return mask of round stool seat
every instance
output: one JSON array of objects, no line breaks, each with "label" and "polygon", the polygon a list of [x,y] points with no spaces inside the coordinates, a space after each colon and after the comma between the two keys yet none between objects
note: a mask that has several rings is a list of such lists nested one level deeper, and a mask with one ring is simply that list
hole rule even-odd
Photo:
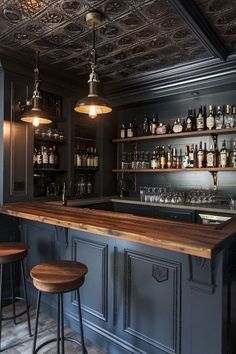
[{"label": "round stool seat", "polygon": [[28,250],[28,245],[24,244],[26,243],[18,242],[0,242],[0,264],[12,263],[23,259],[27,254]]},{"label": "round stool seat", "polygon": [[71,291],[79,288],[83,284],[85,276],[88,270],[88,268],[83,264],[79,262],[69,261],[54,261],[56,262],[43,263],[35,266],[31,271],[31,276],[33,279],[33,284],[39,291],[51,293],[61,293]]}]

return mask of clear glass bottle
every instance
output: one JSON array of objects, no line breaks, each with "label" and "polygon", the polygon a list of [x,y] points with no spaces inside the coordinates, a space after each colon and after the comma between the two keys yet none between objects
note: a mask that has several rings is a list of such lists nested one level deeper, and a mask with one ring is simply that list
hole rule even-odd
[{"label": "clear glass bottle", "polygon": [[181,123],[181,119],[179,118],[177,118],[174,123],[173,128],[173,132],[175,133],[179,133],[183,131],[183,124]]},{"label": "clear glass bottle", "polygon": [[188,111],[188,115],[186,119],[186,131],[192,131],[193,129],[193,120],[192,109],[189,109]]},{"label": "clear glass bottle", "polygon": [[234,126],[234,118],[231,111],[231,107],[230,105],[226,105],[224,119],[225,128],[228,129],[233,128]]},{"label": "clear glass bottle", "polygon": [[202,143],[200,140],[199,148],[197,152],[197,158],[198,164],[198,168],[203,168],[204,166],[204,152],[202,148]]},{"label": "clear glass bottle", "polygon": [[215,125],[215,118],[213,114],[213,110],[212,105],[209,105],[209,111],[208,116],[206,120],[206,125],[209,130],[214,129]]},{"label": "clear glass bottle", "polygon": [[224,127],[224,116],[222,112],[221,106],[218,106],[217,108],[217,112],[215,118],[215,128],[218,129],[223,129]]},{"label": "clear glass bottle", "polygon": [[152,120],[151,123],[151,134],[154,135],[156,134],[157,122],[157,115],[153,114]]},{"label": "clear glass bottle", "polygon": [[156,151],[154,150],[152,155],[151,162],[151,167],[152,169],[156,169],[157,167],[157,162]]},{"label": "clear glass bottle", "polygon": [[236,127],[236,106],[232,106],[232,113],[234,122],[234,126],[232,127]]},{"label": "clear glass bottle", "polygon": [[230,167],[236,168],[236,142],[233,143],[233,148],[230,154]]},{"label": "clear glass bottle", "polygon": [[187,144],[185,147],[185,152],[182,162],[182,168],[186,168],[189,167],[189,147]]},{"label": "clear glass bottle", "polygon": [[124,123],[121,124],[120,134],[120,138],[125,138],[126,136],[126,128]]},{"label": "clear glass bottle", "polygon": [[161,154],[160,159],[160,166],[163,170],[166,166],[166,159],[165,150],[165,146],[162,146]]},{"label": "clear glass bottle", "polygon": [[172,166],[172,152],[171,145],[168,145],[167,157],[167,161],[166,166],[167,168],[171,168]]},{"label": "clear glass bottle", "polygon": [[142,128],[143,132],[142,130],[143,135],[148,135],[149,133],[149,119],[146,113],[144,116],[143,125],[143,130]]}]

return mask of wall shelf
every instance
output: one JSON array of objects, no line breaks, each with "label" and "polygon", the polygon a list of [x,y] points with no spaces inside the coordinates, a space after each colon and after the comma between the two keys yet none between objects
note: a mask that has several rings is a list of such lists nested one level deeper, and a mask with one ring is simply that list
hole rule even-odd
[{"label": "wall shelf", "polygon": [[144,141],[158,140],[180,138],[186,138],[193,137],[198,136],[196,137],[205,136],[213,136],[227,134],[236,134],[236,128],[231,128],[229,129],[218,129],[210,130],[196,131],[177,133],[169,133],[160,135],[156,135],[140,136],[129,138],[123,138],[113,139],[112,142],[115,143],[133,142]]},{"label": "wall shelf", "polygon": [[67,171],[63,169],[47,168],[34,168],[34,172],[61,172],[59,173],[67,172]]},{"label": "wall shelf", "polygon": [[236,168],[229,167],[223,168],[216,167],[214,168],[175,168],[177,169],[172,168],[154,169],[113,169],[112,172],[119,173],[158,173],[167,172],[171,173],[180,172],[224,172],[235,171],[236,173]]}]

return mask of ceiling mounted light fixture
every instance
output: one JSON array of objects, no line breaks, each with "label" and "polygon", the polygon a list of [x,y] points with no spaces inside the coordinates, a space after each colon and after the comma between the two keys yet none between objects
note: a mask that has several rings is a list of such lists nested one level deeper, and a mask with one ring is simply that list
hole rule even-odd
[{"label": "ceiling mounted light fixture", "polygon": [[74,108],[76,112],[87,114],[92,118],[96,118],[98,114],[111,113],[112,109],[107,101],[103,98],[98,95],[97,90],[97,86],[100,82],[97,74],[95,71],[96,67],[96,61],[95,38],[95,29],[103,23],[103,17],[100,12],[95,11],[91,11],[86,16],[86,22],[87,26],[93,30],[93,46],[90,55],[90,60],[89,62],[91,67],[91,71],[88,82],[89,86],[89,92],[88,96],[82,99],[78,100]]},{"label": "ceiling mounted light fixture", "polygon": [[36,55],[36,63],[34,71],[34,89],[32,99],[32,108],[29,110],[25,111],[21,117],[22,122],[31,123],[36,127],[37,127],[41,124],[47,124],[52,123],[52,119],[49,114],[40,108],[40,103],[42,99],[41,94],[39,90],[39,88],[41,80],[40,80],[38,64],[39,53],[37,50]]}]

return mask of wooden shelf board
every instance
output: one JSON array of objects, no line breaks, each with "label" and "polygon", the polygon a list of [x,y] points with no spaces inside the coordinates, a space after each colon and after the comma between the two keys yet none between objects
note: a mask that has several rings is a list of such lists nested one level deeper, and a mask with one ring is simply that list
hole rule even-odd
[{"label": "wooden shelf board", "polygon": [[165,172],[169,173],[182,172],[192,172],[196,171],[201,172],[222,172],[235,171],[236,173],[236,168],[228,167],[224,168],[220,168],[216,167],[217,168],[184,168],[174,169],[169,168],[159,169],[112,169],[112,172],[121,173],[161,173]]},{"label": "wooden shelf board", "polygon": [[212,130],[194,131],[190,132],[174,133],[159,135],[140,136],[131,138],[123,138],[113,139],[112,141],[113,143],[134,142],[140,141],[159,140],[167,139],[180,138],[185,138],[199,136],[221,135],[226,134],[236,134],[236,128],[232,128],[228,129],[224,129],[216,130],[217,129]]}]

